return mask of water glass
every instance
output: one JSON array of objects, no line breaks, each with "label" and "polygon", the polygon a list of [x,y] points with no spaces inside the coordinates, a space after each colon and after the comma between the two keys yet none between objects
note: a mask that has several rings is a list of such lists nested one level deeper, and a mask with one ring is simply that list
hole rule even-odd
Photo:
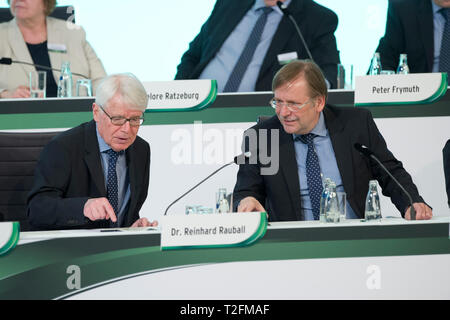
[{"label": "water glass", "polygon": [[219,188],[219,189],[216,193],[216,213],[227,213],[230,211],[230,207],[227,199],[227,195],[226,188]]},{"label": "water glass", "polygon": [[338,64],[337,69],[337,89],[341,89],[352,90],[354,89],[354,81],[353,66],[352,64],[348,65]]},{"label": "water glass", "polygon": [[380,74],[383,75],[391,75],[395,74],[395,71],[393,70],[382,70]]},{"label": "water glass", "polygon": [[346,204],[347,206],[346,199],[346,192],[337,192],[338,205],[338,209],[340,217],[340,219],[339,217],[340,222],[344,222],[346,218]]},{"label": "water glass", "polygon": [[197,213],[197,206],[193,206],[187,205],[185,208],[185,214],[188,215]]},{"label": "water glass", "polygon": [[79,97],[92,97],[92,84],[90,79],[78,79],[76,83],[76,96]]},{"label": "water glass", "polygon": [[45,71],[31,71],[33,72],[29,72],[29,82],[30,94],[31,98],[45,98],[46,96],[46,80],[47,72]]},{"label": "water glass", "polygon": [[213,213],[213,209],[201,205],[197,205],[191,206],[192,205],[187,205],[185,208],[185,213],[186,215],[195,214],[211,214]]}]

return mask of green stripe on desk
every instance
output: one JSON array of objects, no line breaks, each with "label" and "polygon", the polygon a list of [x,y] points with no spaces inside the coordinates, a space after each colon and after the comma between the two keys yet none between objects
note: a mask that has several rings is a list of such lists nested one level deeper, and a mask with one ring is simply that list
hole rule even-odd
[{"label": "green stripe on desk", "polygon": [[[258,115],[275,115],[274,110],[269,107],[241,107],[237,108],[217,108],[205,109],[198,111],[146,113],[144,125],[165,125],[188,124],[198,121],[205,123],[226,123],[249,122],[256,122]],[[92,120],[92,112],[60,112],[62,113],[10,114],[5,114],[0,117],[0,130],[35,129],[64,128],[69,128],[74,127],[84,122]]]}]

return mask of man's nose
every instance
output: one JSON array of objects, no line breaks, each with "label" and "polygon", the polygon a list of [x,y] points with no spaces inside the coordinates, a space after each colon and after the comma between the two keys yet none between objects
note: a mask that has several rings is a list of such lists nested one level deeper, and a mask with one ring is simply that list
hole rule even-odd
[{"label": "man's nose", "polygon": [[281,104],[279,114],[280,112],[280,115],[284,117],[287,116],[291,114],[291,110],[288,108],[286,104]]},{"label": "man's nose", "polygon": [[131,128],[130,121],[125,121],[125,122],[121,127],[121,131],[129,132]]}]

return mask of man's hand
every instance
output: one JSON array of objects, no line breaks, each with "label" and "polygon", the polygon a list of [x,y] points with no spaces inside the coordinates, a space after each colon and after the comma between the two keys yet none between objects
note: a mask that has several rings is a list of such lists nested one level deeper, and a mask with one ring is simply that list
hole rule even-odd
[{"label": "man's hand", "polygon": [[131,228],[140,227],[155,227],[159,224],[158,223],[156,220],[151,222],[146,218],[145,217],[137,220],[132,224]]},{"label": "man's hand", "polygon": [[4,99],[13,98],[29,98],[30,96],[30,91],[29,87],[25,86],[20,86],[15,89],[16,90],[11,91],[9,90],[5,90],[0,93],[0,98],[6,98]]},{"label": "man's hand", "polygon": [[[432,209],[425,204],[423,203],[413,203],[414,208],[416,212],[416,220],[428,220],[432,218]],[[405,215],[405,219],[407,220],[411,220],[410,206],[406,209]]]},{"label": "man's hand", "polygon": [[239,205],[237,209],[238,212],[266,212],[266,211],[259,201],[253,197],[246,197],[240,201]]},{"label": "man's hand", "polygon": [[92,221],[101,220],[105,220],[111,219],[111,221],[115,223],[118,220],[111,205],[107,199],[108,198],[94,198],[90,199],[85,203],[84,207],[83,214]]}]

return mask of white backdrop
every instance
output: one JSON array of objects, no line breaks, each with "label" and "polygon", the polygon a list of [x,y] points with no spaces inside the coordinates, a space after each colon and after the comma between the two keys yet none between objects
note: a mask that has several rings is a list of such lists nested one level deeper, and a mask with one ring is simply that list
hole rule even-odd
[{"label": "white backdrop", "polygon": [[[120,0],[58,0],[58,5],[74,5],[76,22],[86,30],[88,40],[104,64],[107,73],[130,72],[135,74],[143,81],[173,80],[182,54],[187,50],[189,42],[197,35],[203,23],[207,20],[215,3],[215,0],[202,0],[188,1],[182,0],[160,1],[129,0],[125,2]],[[387,10],[387,0],[317,0],[317,2],[333,10],[339,16],[339,23],[336,35],[342,63],[345,65],[354,64],[355,75],[363,75],[368,69],[371,58],[380,38],[384,33]],[[0,6],[7,7],[7,0],[0,0]]]}]

